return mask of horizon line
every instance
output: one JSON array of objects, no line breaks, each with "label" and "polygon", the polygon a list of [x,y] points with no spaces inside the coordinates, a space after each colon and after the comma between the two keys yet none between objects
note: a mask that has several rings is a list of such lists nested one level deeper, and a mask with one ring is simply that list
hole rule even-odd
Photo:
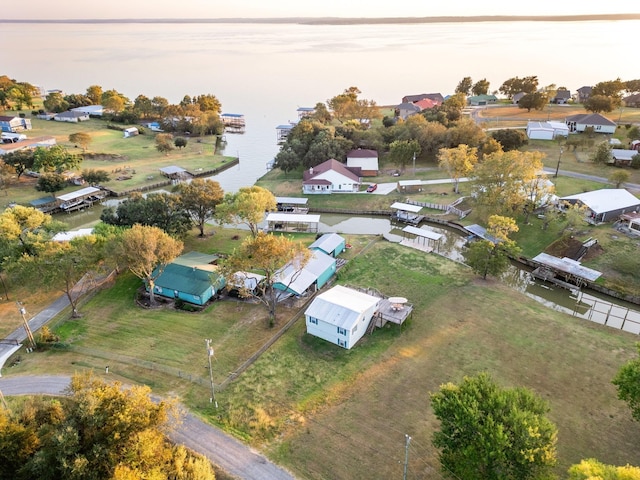
[{"label": "horizon line", "polygon": [[75,23],[227,23],[291,23],[313,25],[380,24],[417,23],[446,23],[517,21],[578,21],[601,20],[629,20],[640,19],[640,13],[617,13],[611,14],[533,15],[488,15],[454,16],[402,17],[234,17],[212,18],[135,18],[75,19],[0,19],[0,23],[58,23],[62,24]]}]

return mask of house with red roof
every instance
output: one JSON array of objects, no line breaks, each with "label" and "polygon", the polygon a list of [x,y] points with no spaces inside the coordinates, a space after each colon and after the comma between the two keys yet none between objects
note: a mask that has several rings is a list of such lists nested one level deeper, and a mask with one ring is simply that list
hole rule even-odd
[{"label": "house with red roof", "polygon": [[361,179],[359,175],[342,163],[334,159],[330,159],[318,165],[310,168],[303,173],[303,193],[308,194],[354,193],[360,190]]}]

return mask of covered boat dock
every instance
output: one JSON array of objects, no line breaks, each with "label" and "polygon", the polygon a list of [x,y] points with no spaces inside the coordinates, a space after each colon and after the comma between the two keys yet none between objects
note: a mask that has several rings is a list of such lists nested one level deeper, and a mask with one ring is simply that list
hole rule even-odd
[{"label": "covered boat dock", "polygon": [[[439,242],[443,235],[430,230],[413,226],[407,226],[402,229],[404,238],[401,242],[402,245],[410,246],[410,247],[429,252],[433,251],[435,246],[437,252],[439,249]],[[407,236],[407,234],[412,235],[413,238]]]},{"label": "covered boat dock", "polygon": [[58,202],[58,208],[65,212],[70,212],[84,208],[89,207],[105,198],[106,195],[104,191],[96,187],[87,187],[77,191],[57,196],[56,198]]},{"label": "covered boat dock", "polygon": [[391,209],[396,211],[392,214],[392,218],[405,223],[409,223],[415,225],[419,224],[424,218],[424,215],[418,215],[423,206],[409,204],[400,202],[394,202],[390,207]]},{"label": "covered boat dock", "polygon": [[313,233],[317,233],[320,220],[320,215],[313,215],[289,213],[269,213],[266,219],[267,225],[267,231],[301,232]]},{"label": "covered boat dock", "polygon": [[561,258],[555,257],[545,253],[541,253],[531,260],[541,265],[531,273],[537,278],[551,282],[563,287],[571,289],[584,286],[589,282],[593,282],[601,276],[601,272],[585,267],[575,260],[565,257]]},{"label": "covered boat dock", "polygon": [[296,197],[275,197],[276,199],[277,208],[278,212],[287,213],[306,214],[309,210],[306,206],[308,202],[308,198]]}]

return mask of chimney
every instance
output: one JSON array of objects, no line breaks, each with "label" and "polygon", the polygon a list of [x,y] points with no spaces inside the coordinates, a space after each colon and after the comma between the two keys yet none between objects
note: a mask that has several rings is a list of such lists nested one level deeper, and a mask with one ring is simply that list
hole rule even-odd
[{"label": "chimney", "polygon": [[310,167],[309,170],[309,174],[312,175],[313,175],[314,172],[313,167]]}]

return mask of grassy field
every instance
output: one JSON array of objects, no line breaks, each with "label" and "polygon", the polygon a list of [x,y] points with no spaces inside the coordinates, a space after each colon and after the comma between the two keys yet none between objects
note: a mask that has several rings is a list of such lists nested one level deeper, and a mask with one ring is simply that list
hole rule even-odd
[{"label": "grassy field", "polygon": [[[503,386],[525,385],[550,402],[550,416],[559,428],[559,473],[582,458],[595,457],[609,464],[640,464],[637,448],[640,433],[610,382],[620,365],[634,355],[637,336],[598,326],[549,309],[498,283],[478,281],[467,268],[433,255],[428,255],[372,238],[350,236],[352,261],[339,274],[339,283],[373,287],[388,295],[405,295],[415,307],[411,320],[402,327],[390,326],[373,333],[348,351],[305,334],[302,319],[230,386],[217,393],[217,411],[209,403],[204,337],[215,339],[214,379],[218,385],[275,332],[267,328],[265,311],[260,306],[231,301],[217,302],[199,314],[162,310],[142,310],[132,301],[140,280],[122,274],[113,288],[100,292],[80,307],[84,317],[77,320],[60,319],[56,330],[67,348],[40,353],[22,354],[19,363],[2,371],[4,375],[70,372],[90,368],[102,375],[105,365],[110,365],[110,378],[149,384],[158,393],[178,395],[192,410],[269,454],[271,458],[291,468],[301,479],[361,479],[398,477],[402,469],[404,433],[412,435],[409,478],[439,478],[437,454],[429,442],[437,423],[429,405],[429,393],[437,390],[440,384],[486,370]],[[215,236],[200,241],[201,251],[215,251],[215,243],[227,240]],[[295,314],[296,308],[280,307],[279,325]]]},{"label": "grassy field", "polygon": [[[91,134],[92,141],[87,150],[87,157],[81,164],[80,169],[95,169],[107,171],[111,179],[102,185],[119,193],[120,192],[168,180],[159,173],[159,168],[174,165],[180,166],[193,173],[210,170],[221,167],[232,158],[218,155],[215,148],[216,137],[188,138],[187,146],[182,149],[175,149],[168,154],[160,154],[155,147],[155,134],[149,131],[145,134],[123,139],[123,132],[107,128],[108,122],[102,120],[92,119],[85,122],[75,123],[48,121],[32,118],[33,129],[27,133],[29,137],[52,136],[56,138],[57,143],[66,147],[70,152],[82,154],[82,149],[69,142],[68,138],[71,133],[84,132]],[[25,203],[46,195],[35,190],[35,179],[23,178],[20,183],[10,186],[3,194],[6,200],[0,203]],[[57,194],[67,193],[81,187],[71,185]],[[124,180],[116,180],[119,176],[132,178]]]}]

